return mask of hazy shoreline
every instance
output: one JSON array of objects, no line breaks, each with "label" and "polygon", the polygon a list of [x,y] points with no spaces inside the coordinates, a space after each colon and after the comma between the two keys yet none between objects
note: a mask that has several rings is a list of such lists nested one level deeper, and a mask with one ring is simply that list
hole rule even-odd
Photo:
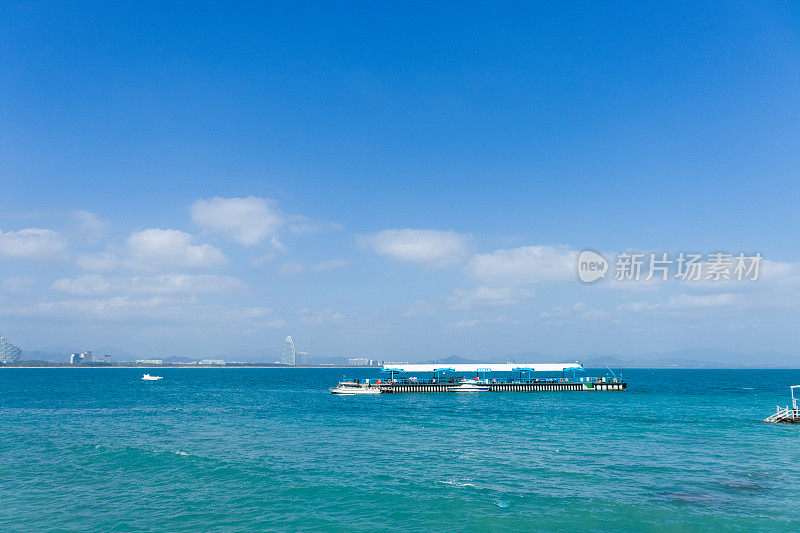
[{"label": "hazy shoreline", "polygon": [[[289,366],[251,365],[173,365],[99,366],[65,365],[39,366],[16,365],[12,366],[1,365],[0,369],[83,369],[87,370],[118,369],[224,369],[321,369],[362,370],[370,369],[379,370],[382,367],[368,367],[362,366],[358,367],[346,366]],[[614,366],[618,370],[800,370],[800,366],[788,367],[763,367],[759,366],[747,367],[693,367],[689,366],[683,367],[669,367],[655,366],[651,367],[641,366],[632,367]],[[588,369],[603,367],[584,367]]]},{"label": "hazy shoreline", "polygon": [[289,366],[251,365],[147,365],[113,366],[94,366],[72,365],[10,365],[1,365],[0,369],[28,368],[47,369],[155,369],[161,368],[174,369],[380,369],[380,367],[369,367],[331,366]]}]

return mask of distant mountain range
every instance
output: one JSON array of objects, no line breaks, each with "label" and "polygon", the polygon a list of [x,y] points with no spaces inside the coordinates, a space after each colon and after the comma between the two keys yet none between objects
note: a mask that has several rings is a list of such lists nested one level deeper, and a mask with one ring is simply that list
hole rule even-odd
[{"label": "distant mountain range", "polygon": [[495,356],[478,359],[472,359],[466,358],[456,355],[450,355],[442,358],[426,362],[436,364],[464,364],[497,363],[516,362],[525,363],[533,362],[544,363],[550,363],[571,362],[570,358],[548,355],[537,352],[526,352],[522,353],[517,353],[504,356]]},{"label": "distant mountain range", "polygon": [[510,355],[509,359],[521,362],[568,362],[578,359],[585,367],[602,367],[606,365],[623,368],[800,368],[800,356],[770,351],[760,352],[732,352],[711,348],[694,348],[665,352],[650,352],[627,356],[612,353],[608,354],[590,354],[578,357],[562,357],[547,355],[536,352],[528,352]]},{"label": "distant mountain range", "polygon": [[[516,362],[523,363],[555,363],[579,361],[586,367],[602,367],[606,365],[618,368],[800,368],[800,356],[776,352],[749,352],[739,353],[710,348],[696,348],[665,352],[651,352],[628,356],[624,356],[614,353],[598,353],[581,356],[558,356],[532,351],[475,359],[452,355],[424,362],[436,364],[467,364]],[[270,363],[280,359],[280,355],[263,351],[239,352],[234,354],[196,357],[168,356],[138,356],[117,348],[105,346],[92,350],[97,355],[111,354],[114,361],[131,361],[144,358],[160,358],[167,362],[190,362],[208,358],[236,361],[265,362]],[[84,351],[60,346],[39,350],[23,351],[22,359],[58,362],[67,362],[69,353]],[[309,363],[348,366],[348,356],[309,356]]]},{"label": "distant mountain range", "polygon": [[586,366],[600,366],[604,363],[611,366],[626,367],[669,368],[800,368],[800,356],[770,351],[760,352],[732,352],[716,349],[700,349],[696,348],[665,352],[653,352],[640,354],[635,357],[623,357],[615,354],[606,356],[600,355],[588,356],[580,361]]},{"label": "distant mountain range", "polygon": [[800,368],[800,356],[776,352],[745,353],[729,352],[724,350],[695,348],[666,352],[650,352],[627,357],[616,354],[591,354],[579,357],[554,356],[534,351],[510,354],[504,357],[491,357],[478,360],[452,355],[431,361],[434,364],[462,364],[497,363],[510,361],[524,363],[555,363],[579,361],[586,367],[601,367],[607,365],[619,368]]}]

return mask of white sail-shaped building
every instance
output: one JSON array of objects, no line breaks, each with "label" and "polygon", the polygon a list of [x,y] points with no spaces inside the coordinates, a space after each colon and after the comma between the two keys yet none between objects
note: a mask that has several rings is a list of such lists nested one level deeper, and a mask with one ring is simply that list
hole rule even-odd
[{"label": "white sail-shaped building", "polygon": [[282,363],[288,365],[296,365],[296,353],[294,344],[293,340],[291,336],[287,336],[283,342],[283,346],[281,360]]},{"label": "white sail-shaped building", "polygon": [[5,338],[0,335],[0,363],[11,363],[16,362],[20,359],[22,351],[19,347],[15,345]]}]

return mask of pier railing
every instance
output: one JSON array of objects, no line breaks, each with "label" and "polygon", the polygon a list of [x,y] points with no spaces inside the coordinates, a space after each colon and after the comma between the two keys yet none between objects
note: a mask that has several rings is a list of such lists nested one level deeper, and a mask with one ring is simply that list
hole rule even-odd
[{"label": "pier railing", "polygon": [[766,422],[774,422],[772,423],[791,421],[800,421],[800,409],[795,409],[788,407],[781,408],[780,406],[776,406],[776,413],[763,420]]}]

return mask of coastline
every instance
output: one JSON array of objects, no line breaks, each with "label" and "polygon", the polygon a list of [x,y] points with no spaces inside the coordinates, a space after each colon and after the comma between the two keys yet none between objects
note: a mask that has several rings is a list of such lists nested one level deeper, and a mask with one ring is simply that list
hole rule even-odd
[{"label": "coastline", "polygon": [[260,365],[135,365],[103,366],[63,365],[0,365],[0,369],[17,369],[24,368],[47,369],[157,369],[165,368],[170,369],[380,369],[380,367],[373,367],[329,366],[325,365],[315,366],[282,366]]},{"label": "coastline", "polygon": [[[124,365],[98,366],[70,365],[63,364],[61,365],[0,365],[0,369],[18,369],[22,368],[37,369],[158,369],[162,368],[173,369],[309,369],[380,370],[381,366],[347,366],[325,365],[287,366],[277,366],[260,364],[246,365]],[[781,367],[775,366],[771,367],[763,366],[709,367],[697,367],[687,366],[683,367],[667,366],[655,366],[651,367],[637,366],[614,366],[615,369],[624,370],[707,370],[711,371],[722,370],[800,370],[800,365]],[[602,368],[589,366],[585,368]]]}]

